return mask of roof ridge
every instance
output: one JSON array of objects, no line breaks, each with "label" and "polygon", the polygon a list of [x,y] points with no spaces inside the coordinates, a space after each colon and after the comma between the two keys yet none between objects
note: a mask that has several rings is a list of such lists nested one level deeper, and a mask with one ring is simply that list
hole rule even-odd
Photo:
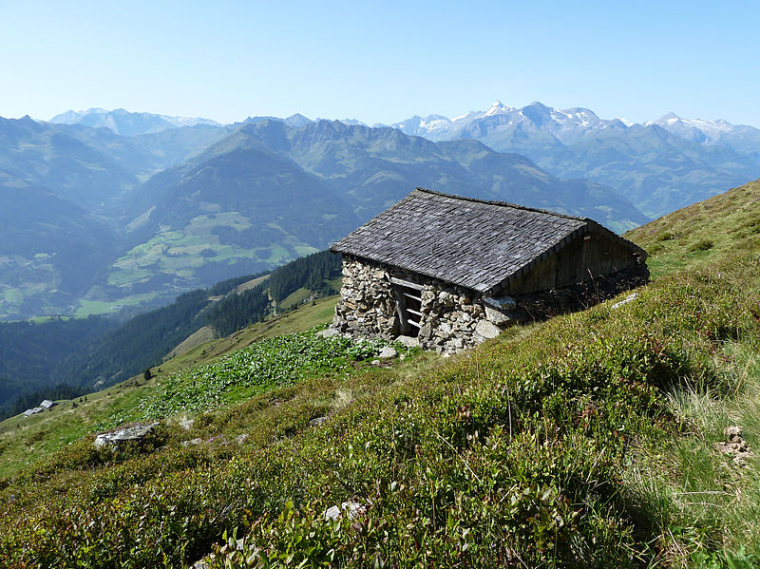
[{"label": "roof ridge", "polygon": [[439,191],[421,187],[415,187],[417,191],[443,197],[482,204],[493,205],[546,214],[562,218],[588,222],[595,220],[587,217],[580,217],[556,212],[551,210],[526,206],[509,202],[494,200],[486,200],[452,194],[447,194]]}]

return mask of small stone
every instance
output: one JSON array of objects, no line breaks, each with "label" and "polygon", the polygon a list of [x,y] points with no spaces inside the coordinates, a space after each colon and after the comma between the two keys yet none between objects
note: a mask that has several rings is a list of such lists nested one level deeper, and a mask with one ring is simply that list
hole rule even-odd
[{"label": "small stone", "polygon": [[372,360],[371,363],[372,366],[380,366],[381,363],[380,360],[376,359],[374,360]]},{"label": "small stone", "polygon": [[485,306],[485,312],[486,318],[490,321],[495,324],[502,324],[509,321],[510,317],[505,313],[501,311],[495,309],[489,306]]},{"label": "small stone", "polygon": [[249,437],[249,433],[243,433],[236,437],[235,441],[239,444],[243,444]]},{"label": "small stone", "polygon": [[324,518],[327,520],[337,520],[346,515],[350,521],[366,513],[368,508],[358,500],[351,500],[342,502],[341,507],[333,506],[327,509],[324,513]]},{"label": "small stone", "polygon": [[199,445],[203,443],[203,439],[199,438],[195,438],[190,440],[182,442],[182,446],[186,447],[189,446],[194,446]]},{"label": "small stone", "polygon": [[329,418],[325,416],[321,416],[310,420],[309,424],[314,427],[319,426],[325,423],[328,419]]},{"label": "small stone", "polygon": [[378,355],[379,359],[391,359],[397,357],[398,353],[394,348],[389,346],[384,346]]},{"label": "small stone", "polygon": [[419,347],[420,343],[418,338],[413,337],[409,336],[405,336],[401,335],[403,336],[399,336],[394,340],[409,348]]},{"label": "small stone", "polygon": [[339,335],[339,331],[336,329],[331,327],[320,331],[316,333],[316,337],[327,338],[334,337]]},{"label": "small stone", "polygon": [[325,511],[324,516],[326,520],[338,520],[341,516],[341,512],[338,506],[332,506]]}]

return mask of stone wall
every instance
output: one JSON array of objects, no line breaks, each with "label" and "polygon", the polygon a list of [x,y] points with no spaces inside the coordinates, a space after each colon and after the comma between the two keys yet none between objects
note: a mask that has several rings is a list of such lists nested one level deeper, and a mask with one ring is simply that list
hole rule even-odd
[{"label": "stone wall", "polygon": [[358,337],[379,337],[391,339],[399,336],[400,324],[390,276],[418,283],[424,287],[421,293],[422,302],[421,311],[423,315],[420,320],[421,328],[417,337],[421,347],[443,353],[452,353],[475,345],[498,334],[509,319],[501,315],[498,325],[487,320],[485,307],[470,291],[394,268],[383,266],[344,255],[343,272],[343,285],[333,325],[339,332]]},{"label": "stone wall", "polygon": [[612,297],[625,290],[646,284],[649,274],[645,264],[636,265],[609,277],[564,288],[511,298],[483,299],[473,291],[391,267],[385,267],[375,263],[344,255],[341,297],[337,306],[333,327],[342,333],[357,337],[377,337],[392,339],[399,335],[400,325],[391,277],[413,282],[423,286],[419,335],[418,340],[421,347],[441,353],[455,353],[497,336],[503,329],[520,322],[542,320],[563,313],[585,308]]},{"label": "stone wall", "polygon": [[400,330],[399,322],[388,272],[381,266],[362,262],[345,255],[343,260],[341,297],[336,308],[336,314],[333,325],[339,332],[358,337],[380,337],[390,339],[396,337]]},{"label": "stone wall", "polygon": [[421,327],[418,338],[422,347],[444,353],[453,353],[465,348],[471,347],[499,333],[498,329],[493,330],[490,337],[480,324],[485,318],[484,306],[469,291],[439,283],[427,283],[422,293],[422,311]]}]

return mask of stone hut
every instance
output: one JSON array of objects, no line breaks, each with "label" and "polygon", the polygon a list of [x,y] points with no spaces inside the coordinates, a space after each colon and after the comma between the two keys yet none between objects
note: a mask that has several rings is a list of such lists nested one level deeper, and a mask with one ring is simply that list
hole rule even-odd
[{"label": "stone hut", "polygon": [[508,203],[471,199],[419,188],[404,199],[332,246],[331,250],[343,255],[343,285],[333,325],[339,332],[355,336],[393,338],[401,335],[416,337],[423,348],[452,353],[498,335],[502,329],[516,323],[546,318],[559,313],[584,308],[649,281],[645,250],[591,220]]}]

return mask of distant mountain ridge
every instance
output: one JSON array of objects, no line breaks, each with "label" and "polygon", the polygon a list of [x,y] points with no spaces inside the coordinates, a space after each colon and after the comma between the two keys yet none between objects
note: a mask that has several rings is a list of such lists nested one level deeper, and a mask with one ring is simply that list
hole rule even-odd
[{"label": "distant mountain ridge", "polygon": [[432,139],[447,140],[456,137],[468,138],[479,132],[506,130],[521,123],[528,123],[550,133],[564,144],[572,144],[585,137],[607,130],[623,130],[637,126],[657,125],[678,136],[708,145],[733,141],[743,137],[760,144],[760,129],[746,125],[734,125],[724,120],[684,119],[671,112],[656,120],[639,123],[620,118],[602,119],[591,109],[580,107],[565,109],[555,109],[537,101],[523,107],[511,107],[497,100],[485,111],[472,111],[452,119],[437,114],[413,117],[400,122],[387,125],[407,133]]},{"label": "distant mountain ridge", "polygon": [[416,116],[391,126],[411,135],[420,136],[436,141],[463,139],[476,139],[498,151],[523,154],[556,176],[563,178],[582,177],[610,186],[651,217],[656,217],[722,192],[725,188],[740,185],[760,176],[760,129],[744,125],[734,125],[722,120],[715,121],[684,119],[670,113],[657,120],[639,124],[621,119],[601,119],[592,110],[582,107],[560,110],[535,102],[522,108],[510,107],[498,101],[485,111],[474,111],[453,119],[440,115]]},{"label": "distant mountain ridge", "polygon": [[552,176],[522,156],[497,152],[476,141],[434,142],[390,128],[376,128],[337,121],[314,121],[296,114],[288,119],[252,118],[235,126],[182,126],[148,134],[119,135],[109,129],[78,124],[37,123],[31,119],[0,120],[0,169],[6,173],[6,187],[2,196],[8,217],[0,253],[0,320],[43,315],[84,315],[165,303],[180,293],[241,274],[269,270],[289,260],[324,248],[421,185],[450,193],[521,203],[595,218],[620,231],[647,221],[646,217],[627,201],[604,186],[580,180],[564,181]]},{"label": "distant mountain ridge", "polygon": [[131,112],[124,109],[107,110],[99,108],[92,108],[82,111],[76,111],[70,110],[53,117],[48,121],[57,124],[79,124],[95,128],[107,128],[116,134],[127,136],[134,136],[155,133],[174,128],[196,126],[200,125],[222,127],[219,123],[210,119],[191,117],[181,117],[139,112]]}]

